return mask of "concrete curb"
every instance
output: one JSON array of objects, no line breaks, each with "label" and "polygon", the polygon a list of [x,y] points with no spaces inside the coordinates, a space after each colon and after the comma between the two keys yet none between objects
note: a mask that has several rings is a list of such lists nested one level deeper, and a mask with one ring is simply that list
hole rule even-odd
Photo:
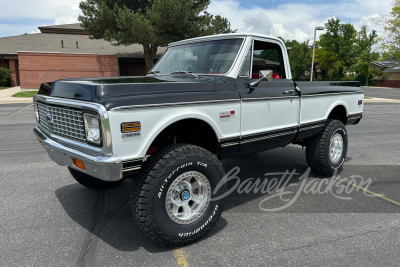
[{"label": "concrete curb", "polygon": [[23,98],[13,97],[11,96],[19,92],[26,91],[30,91],[28,90],[20,90],[22,89],[18,86],[16,87],[12,87],[8,89],[6,89],[0,90],[0,104],[20,103],[31,103],[33,102],[33,98]]},{"label": "concrete curb", "polygon": [[370,99],[364,99],[364,102],[369,103],[400,103],[400,100],[393,99],[379,98],[374,98],[374,97]]},{"label": "concrete curb", "polygon": [[384,87],[368,86],[361,86],[362,90],[364,88],[375,89],[379,90],[380,89],[389,89],[400,90],[400,88],[394,87]]}]

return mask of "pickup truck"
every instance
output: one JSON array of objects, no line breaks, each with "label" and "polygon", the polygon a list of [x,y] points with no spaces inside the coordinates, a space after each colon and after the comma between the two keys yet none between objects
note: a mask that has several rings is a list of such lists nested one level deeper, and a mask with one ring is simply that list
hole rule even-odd
[{"label": "pickup truck", "polygon": [[347,125],[357,124],[362,118],[364,94],[357,82],[293,82],[286,47],[280,39],[258,34],[239,34],[235,33],[194,38],[169,44],[167,50],[147,75],[143,77],[114,77],[65,79],[43,84],[34,99],[34,107],[37,124],[34,133],[51,159],[60,165],[67,166],[73,178],[82,185],[94,189],[101,189],[114,186],[127,178],[132,178],[131,207],[140,227],[153,239],[167,246],[179,246],[194,242],[207,232],[221,215],[223,200],[222,196],[227,189],[219,184],[225,173],[220,160],[254,153],[293,144],[304,145],[307,163],[314,172],[328,177],[343,167],[348,145]]}]

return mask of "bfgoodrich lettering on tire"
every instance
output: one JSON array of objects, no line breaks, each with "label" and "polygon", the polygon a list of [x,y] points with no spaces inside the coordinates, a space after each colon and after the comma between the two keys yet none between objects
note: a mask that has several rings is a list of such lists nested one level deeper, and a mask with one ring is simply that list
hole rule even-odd
[{"label": "bfgoodrich lettering on tire", "polygon": [[343,123],[337,120],[328,120],[325,129],[317,135],[307,144],[306,151],[306,156],[307,162],[313,171],[325,176],[330,176],[342,168],[347,153],[348,141],[347,132]]},{"label": "bfgoodrich lettering on tire", "polygon": [[223,200],[211,200],[225,193],[226,187],[220,187],[216,193],[214,189],[224,175],[223,167],[215,155],[201,147],[185,144],[175,144],[161,149],[151,156],[144,164],[141,172],[138,177],[134,178],[131,196],[131,203],[132,209],[141,227],[151,238],[167,246],[181,246],[195,241],[205,234],[221,215]]}]

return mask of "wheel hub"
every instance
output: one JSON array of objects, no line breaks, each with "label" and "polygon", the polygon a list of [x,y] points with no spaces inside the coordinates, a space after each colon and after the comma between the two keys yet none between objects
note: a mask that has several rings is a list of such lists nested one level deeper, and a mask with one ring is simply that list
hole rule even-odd
[{"label": "wheel hub", "polygon": [[170,218],[175,222],[179,224],[188,224],[194,222],[203,215],[209,204],[211,197],[211,186],[206,176],[200,172],[194,171],[186,172],[178,176],[172,183],[169,188],[165,202],[166,206],[166,210]]},{"label": "wheel hub", "polygon": [[188,200],[190,197],[190,192],[187,190],[186,190],[182,192],[180,197],[182,201],[183,200]]},{"label": "wheel hub", "polygon": [[330,145],[329,152],[330,159],[332,163],[337,163],[341,159],[343,152],[343,144],[344,144],[342,136],[338,133],[336,133],[331,139]]}]

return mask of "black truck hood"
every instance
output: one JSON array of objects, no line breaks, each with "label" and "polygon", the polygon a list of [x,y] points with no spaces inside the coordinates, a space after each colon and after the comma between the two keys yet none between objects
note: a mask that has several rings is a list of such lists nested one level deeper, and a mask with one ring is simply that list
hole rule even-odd
[{"label": "black truck hood", "polygon": [[207,76],[196,78],[191,75],[185,74],[167,75],[132,77],[87,78],[64,79],[54,81],[50,90],[45,90],[43,84],[38,93],[56,97],[86,101],[99,103],[105,106],[107,110],[120,106],[146,104],[156,104],[162,101],[165,102],[176,100],[178,97],[182,102],[187,98],[206,101],[209,97],[207,92],[215,92],[219,90],[234,90],[234,83],[231,79],[221,76]]}]

